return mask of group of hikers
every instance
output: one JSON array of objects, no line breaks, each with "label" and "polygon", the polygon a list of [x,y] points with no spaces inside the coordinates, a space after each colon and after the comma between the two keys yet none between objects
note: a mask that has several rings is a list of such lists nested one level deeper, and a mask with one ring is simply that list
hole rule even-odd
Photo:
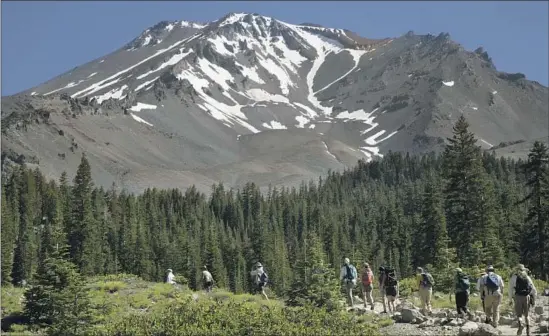
[{"label": "group of hikers", "polygon": [[[529,313],[530,307],[534,306],[537,293],[536,287],[528,274],[528,269],[520,263],[514,270],[509,282],[508,296],[514,306],[514,311],[519,324],[517,335],[521,335],[526,326],[527,335],[530,335]],[[496,273],[493,266],[488,266],[478,279],[476,289],[480,294],[483,308],[486,318],[485,322],[497,328],[499,323],[500,307],[504,293],[504,282],[501,276]],[[381,266],[379,270],[378,285],[383,307],[383,313],[395,312],[395,302],[399,293],[399,286],[394,268]],[[456,307],[459,318],[472,317],[468,309],[471,283],[471,277],[463,272],[462,268],[455,268],[455,286],[454,290]],[[421,302],[421,310],[423,314],[428,315],[432,313],[431,299],[435,282],[431,274],[418,266],[416,277],[417,289]],[[345,287],[347,302],[350,306],[354,306],[353,290],[358,280],[357,270],[346,257],[340,272],[340,278]],[[374,286],[374,274],[368,263],[364,263],[360,277],[364,306],[374,310],[373,290]]]},{"label": "group of hikers", "polygon": [[[265,290],[268,280],[268,276],[261,263],[257,262],[250,273],[251,278],[253,286],[254,286],[253,290],[255,294],[260,294],[267,300],[269,300]],[[203,288],[207,293],[211,292],[215,283],[214,279],[212,275],[208,270],[207,266],[202,266],[202,280]],[[166,282],[176,286],[175,277],[172,269],[168,269],[167,272]]]},{"label": "group of hikers", "polygon": [[[513,303],[516,316],[519,326],[517,335],[521,335],[525,326],[528,336],[530,331],[529,318],[530,307],[534,305],[537,290],[524,265],[518,264],[509,281],[508,297]],[[496,273],[493,266],[488,266],[478,279],[475,289],[480,293],[483,309],[486,316],[485,322],[497,328],[500,316],[500,307],[504,293],[504,282],[501,276]],[[355,267],[350,262],[349,258],[345,258],[344,263],[340,270],[340,279],[344,285],[348,305],[354,307],[353,291],[360,277],[364,306],[374,311],[373,291],[374,287],[374,274],[368,263],[364,263],[360,276]],[[395,303],[399,295],[399,284],[394,267],[380,266],[377,284],[383,307],[383,313],[395,313]],[[471,277],[463,272],[462,268],[455,268],[455,288],[454,288],[456,308],[459,318],[471,318],[472,314],[468,311],[468,306],[471,287]],[[416,274],[417,291],[421,302],[421,310],[424,315],[430,315],[432,311],[432,302],[433,287],[435,283],[433,276],[422,268],[418,266]],[[255,293],[260,294],[268,301],[265,289],[268,282],[268,276],[261,263],[257,261],[250,274]],[[203,288],[207,292],[211,292],[215,282],[212,275],[204,265],[202,275]],[[176,284],[174,275],[172,270],[168,268],[167,283]]]}]

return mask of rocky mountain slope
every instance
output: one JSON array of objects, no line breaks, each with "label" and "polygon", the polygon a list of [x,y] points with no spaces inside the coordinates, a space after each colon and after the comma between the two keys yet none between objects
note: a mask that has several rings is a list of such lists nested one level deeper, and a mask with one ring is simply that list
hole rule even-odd
[{"label": "rocky mountain slope", "polygon": [[503,142],[524,141],[547,136],[549,88],[526,79],[523,74],[499,73],[482,47],[471,53],[451,40],[448,34],[416,36],[412,31],[400,37],[377,40],[367,39],[347,30],[326,28],[310,24],[296,25],[254,14],[233,13],[208,24],[185,22],[160,22],[117,51],[81,66],[17,95],[2,98],[2,162],[4,170],[14,163],[37,164],[50,177],[56,178],[65,170],[72,176],[84,152],[91,162],[95,182],[108,187],[113,183],[135,192],[148,187],[186,187],[192,184],[205,191],[218,180],[233,188],[251,180],[264,187],[270,185],[293,185],[355,164],[358,159],[371,160],[390,150],[418,153],[440,149],[451,132],[452,124],[462,113],[468,118],[481,146],[487,149]]}]

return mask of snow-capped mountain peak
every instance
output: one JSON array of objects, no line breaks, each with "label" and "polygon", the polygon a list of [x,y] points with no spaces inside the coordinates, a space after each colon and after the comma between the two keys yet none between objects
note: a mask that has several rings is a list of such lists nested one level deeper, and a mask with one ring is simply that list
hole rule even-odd
[{"label": "snow-capped mountain peak", "polygon": [[[162,167],[194,169],[249,160],[254,174],[260,175],[275,168],[257,168],[252,160],[268,161],[280,169],[279,162],[307,162],[305,170],[317,171],[320,167],[339,168],[353,164],[359,159],[371,160],[394,148],[420,150],[440,146],[451,127],[450,120],[463,113],[483,116],[495,114],[513,116],[517,101],[542,101],[548,94],[529,82],[520,82],[523,77],[499,74],[493,66],[486,66],[487,52],[467,52],[443,33],[439,37],[408,34],[392,39],[368,39],[345,29],[328,28],[313,24],[293,24],[253,13],[231,13],[215,21],[204,24],[181,21],[163,21],[147,29],[124,48],[68,72],[28,92],[43,112],[58,98],[70,105],[50,114],[77,110],[73,114],[109,115],[104,119],[96,117],[90,127],[107,138],[101,127],[111,129],[108,123],[123,123],[127,138],[137,133],[156,144],[150,155],[127,149],[137,144],[125,144],[115,152],[124,157],[129,151],[154,161],[162,161]],[[488,134],[484,126],[482,143],[498,143],[499,135],[517,131],[513,125],[504,131],[495,130]],[[532,125],[547,125],[538,116],[541,103],[522,107],[540,119]],[[310,156],[285,141],[301,144],[316,155]],[[289,175],[298,176],[301,168],[285,166]],[[509,100],[506,96],[515,95],[522,91],[520,98]],[[135,160],[128,157],[125,164],[132,166]],[[225,173],[216,170],[212,176]],[[186,162],[182,167],[173,162]]]}]

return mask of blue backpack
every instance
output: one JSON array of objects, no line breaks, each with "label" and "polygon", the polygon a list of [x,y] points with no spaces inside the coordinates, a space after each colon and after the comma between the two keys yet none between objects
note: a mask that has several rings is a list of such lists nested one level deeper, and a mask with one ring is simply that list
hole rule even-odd
[{"label": "blue backpack", "polygon": [[486,287],[491,291],[489,292],[494,292],[498,290],[499,288],[499,280],[496,274],[494,273],[490,273],[486,276],[485,283]]},{"label": "blue backpack", "polygon": [[351,265],[346,265],[346,273],[345,277],[348,281],[352,281],[357,278],[357,272],[355,267]]}]

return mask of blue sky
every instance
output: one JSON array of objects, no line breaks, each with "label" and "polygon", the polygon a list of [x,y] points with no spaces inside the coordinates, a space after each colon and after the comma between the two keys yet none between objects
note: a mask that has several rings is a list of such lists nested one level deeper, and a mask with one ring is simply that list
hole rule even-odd
[{"label": "blue sky", "polygon": [[341,1],[325,2],[260,2],[224,2],[202,1],[191,2],[131,1],[124,2],[104,1],[85,2],[81,1],[36,2],[28,1],[2,1],[2,95],[10,95],[35,86],[77,66],[116,50],[137,36],[145,29],[163,20],[213,21],[230,12],[251,12],[273,17],[291,23],[317,23],[329,27],[350,29],[367,38],[397,37],[411,30],[418,34],[449,32],[453,40],[462,44],[470,51],[481,45],[487,50],[499,70],[525,73],[528,78],[547,85],[549,80],[548,57],[548,19],[549,6],[547,1],[487,2],[476,1],[464,2],[345,2]]}]

